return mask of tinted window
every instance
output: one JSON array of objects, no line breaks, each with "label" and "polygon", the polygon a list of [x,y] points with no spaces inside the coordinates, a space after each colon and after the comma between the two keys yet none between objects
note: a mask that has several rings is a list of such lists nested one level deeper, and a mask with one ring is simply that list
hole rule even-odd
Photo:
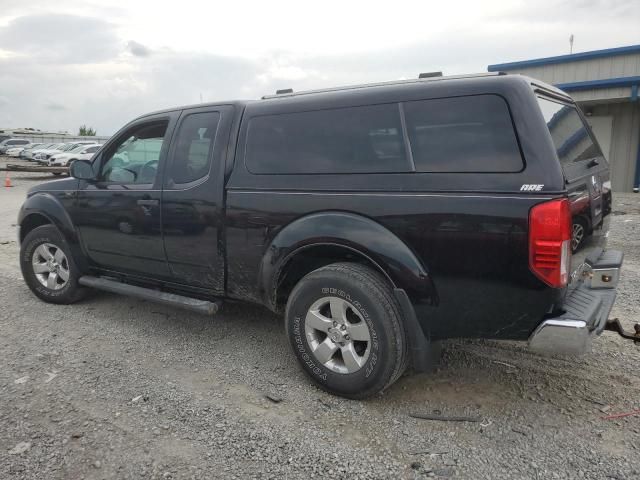
[{"label": "tinted window", "polygon": [[193,113],[185,117],[180,126],[175,143],[175,148],[169,176],[170,181],[177,184],[182,184],[192,182],[204,177],[209,173],[214,142],[220,116],[218,112]]},{"label": "tinted window", "polygon": [[575,107],[544,99],[538,98],[540,107],[548,127],[559,158],[566,175],[570,177],[580,169],[579,162],[603,156],[600,149],[594,142]]},{"label": "tinted window", "polygon": [[89,147],[83,152],[86,153],[93,153],[97,152],[100,147],[99,146],[95,146],[93,147]]},{"label": "tinted window", "polygon": [[246,155],[246,165],[251,172],[261,174],[308,174],[402,172],[411,170],[406,157],[398,104],[385,104],[263,116],[250,119]]},{"label": "tinted window", "polygon": [[111,147],[105,156],[101,171],[100,179],[106,182],[124,184],[153,184],[156,176],[158,164],[167,126],[166,121],[138,127],[127,133],[116,145]]},{"label": "tinted window", "polygon": [[495,95],[480,95],[474,96],[407,102],[403,104],[406,118],[406,123],[416,170],[422,172],[516,172],[522,170],[523,164],[516,137],[506,102],[502,98]]}]

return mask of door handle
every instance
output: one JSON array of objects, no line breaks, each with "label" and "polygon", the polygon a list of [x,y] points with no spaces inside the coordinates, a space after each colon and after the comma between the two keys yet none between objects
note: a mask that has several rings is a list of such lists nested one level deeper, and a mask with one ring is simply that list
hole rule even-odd
[{"label": "door handle", "polygon": [[137,199],[137,204],[141,206],[157,206],[159,203],[160,202],[156,199],[139,199],[138,201]]}]

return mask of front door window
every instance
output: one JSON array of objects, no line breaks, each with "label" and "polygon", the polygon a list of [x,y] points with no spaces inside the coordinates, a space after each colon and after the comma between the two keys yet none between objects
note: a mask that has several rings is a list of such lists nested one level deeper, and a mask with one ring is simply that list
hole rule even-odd
[{"label": "front door window", "polygon": [[154,182],[157,174],[158,164],[167,126],[165,121],[139,127],[131,132],[116,146],[110,149],[103,161],[99,181],[108,183],[135,185],[142,189],[144,185],[149,188]]}]

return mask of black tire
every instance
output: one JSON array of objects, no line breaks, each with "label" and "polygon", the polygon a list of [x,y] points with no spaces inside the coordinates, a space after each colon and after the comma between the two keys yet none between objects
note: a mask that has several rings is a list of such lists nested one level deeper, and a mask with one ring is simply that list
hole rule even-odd
[{"label": "black tire", "polygon": [[[583,245],[587,237],[588,233],[588,226],[587,222],[583,219],[579,217],[575,217],[572,222],[572,234],[571,247],[572,253],[577,252]],[[582,232],[578,242],[576,236],[576,232]]]},{"label": "black tire", "polygon": [[[20,258],[20,264],[23,277],[28,286],[35,295],[45,302],[59,304],[70,304],[78,301],[86,295],[86,289],[82,288],[78,283],[80,272],[71,254],[70,248],[62,235],[54,225],[44,225],[36,228],[27,234],[21,245]],[[60,249],[66,258],[64,263],[65,269],[68,273],[68,279],[64,285],[58,289],[49,288],[41,283],[34,270],[33,260],[36,249],[44,244],[50,244]]]},{"label": "black tire", "polygon": [[[295,354],[307,375],[324,390],[334,394],[353,399],[362,399],[382,392],[397,380],[407,367],[407,344],[401,311],[389,284],[380,274],[365,266],[352,263],[335,263],[316,270],[308,274],[295,286],[288,299],[285,317],[287,335]],[[361,367],[352,373],[338,373],[319,361],[312,349],[308,335],[305,331],[305,320],[310,308],[327,297],[347,300],[350,305],[348,311],[355,307],[358,318],[356,322],[365,321],[371,337],[369,353]]]}]

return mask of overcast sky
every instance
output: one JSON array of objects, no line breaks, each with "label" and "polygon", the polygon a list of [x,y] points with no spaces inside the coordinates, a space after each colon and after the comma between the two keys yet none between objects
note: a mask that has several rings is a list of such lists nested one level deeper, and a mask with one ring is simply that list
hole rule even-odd
[{"label": "overcast sky", "polygon": [[298,1],[190,0],[169,1],[135,0],[0,0],[0,127],[29,127],[76,132],[81,123],[95,127],[99,134],[110,135],[133,117],[161,108],[205,101],[258,98],[279,88],[307,89],[415,77],[419,72],[441,70],[447,75],[485,71],[488,64],[569,53],[569,34],[575,35],[574,52],[640,43],[640,0],[437,1],[364,1],[348,0]]}]

